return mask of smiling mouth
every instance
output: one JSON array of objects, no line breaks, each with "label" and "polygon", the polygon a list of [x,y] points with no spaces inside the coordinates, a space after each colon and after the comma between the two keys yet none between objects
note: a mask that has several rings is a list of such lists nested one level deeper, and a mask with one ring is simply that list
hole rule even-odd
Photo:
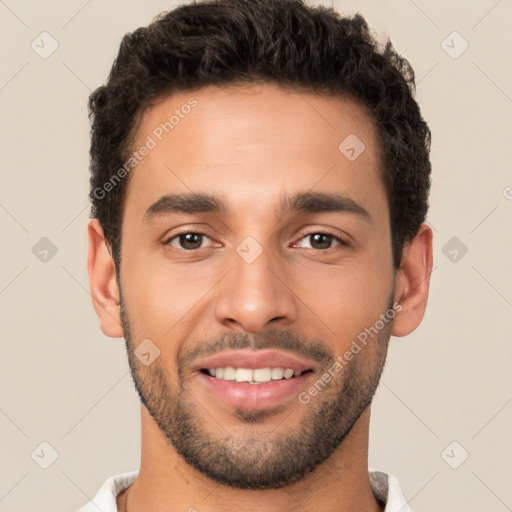
[{"label": "smiling mouth", "polygon": [[269,383],[273,381],[277,381],[293,379],[305,374],[313,371],[310,369],[303,371],[290,368],[280,367],[267,367],[251,369],[252,368],[237,368],[230,366],[225,367],[207,368],[201,369],[202,373],[211,377],[217,380],[233,381],[237,383],[253,384],[256,385]]}]

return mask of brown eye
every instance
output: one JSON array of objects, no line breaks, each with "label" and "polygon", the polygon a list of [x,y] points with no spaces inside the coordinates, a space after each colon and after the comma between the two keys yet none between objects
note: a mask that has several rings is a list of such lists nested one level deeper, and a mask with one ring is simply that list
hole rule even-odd
[{"label": "brown eye", "polygon": [[313,248],[318,249],[326,249],[330,248],[333,240],[333,237],[330,235],[322,233],[317,233],[310,236],[310,243]]},{"label": "brown eye", "polygon": [[203,243],[207,236],[201,233],[193,232],[189,232],[185,233],[182,233],[171,238],[165,243],[179,249],[192,250],[198,249],[203,247]]},{"label": "brown eye", "polygon": [[[329,233],[318,232],[309,234],[303,237],[299,243],[301,247],[309,248],[316,250],[325,250],[330,249],[338,245],[347,245],[343,240]],[[305,244],[304,241],[308,241]]]}]

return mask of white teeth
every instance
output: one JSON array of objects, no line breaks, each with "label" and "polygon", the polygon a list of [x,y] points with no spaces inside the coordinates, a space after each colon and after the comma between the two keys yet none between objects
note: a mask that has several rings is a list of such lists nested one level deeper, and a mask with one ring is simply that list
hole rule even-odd
[{"label": "white teeth", "polygon": [[272,370],[271,374],[272,380],[279,380],[283,378],[284,376],[284,368],[272,368]]},{"label": "white teeth", "polygon": [[235,380],[236,372],[235,368],[231,367],[227,367],[225,368],[224,369],[224,374],[223,378],[226,380]]},{"label": "white teeth", "polygon": [[300,370],[294,370],[290,368],[276,367],[273,368],[269,367],[253,369],[228,367],[209,368],[209,374],[213,377],[219,378],[225,380],[235,380],[238,382],[246,382],[252,384],[256,384],[267,383],[273,380],[287,379],[300,376],[303,372]]},{"label": "white teeth", "polygon": [[235,380],[238,382],[249,382],[253,381],[253,370],[249,369],[241,368],[237,368],[235,374]]},{"label": "white teeth", "polygon": [[270,382],[271,380],[271,368],[268,367],[266,368],[255,369],[253,372],[253,381],[261,383],[266,382]]}]

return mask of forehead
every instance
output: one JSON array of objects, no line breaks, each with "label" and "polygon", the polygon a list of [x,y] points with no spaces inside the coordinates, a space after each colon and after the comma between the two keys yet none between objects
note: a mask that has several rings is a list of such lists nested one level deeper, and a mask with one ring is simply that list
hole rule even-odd
[{"label": "forehead", "polygon": [[260,208],[271,205],[274,198],[281,202],[286,192],[316,190],[322,192],[340,191],[350,196],[363,195],[362,202],[374,200],[382,202],[385,194],[382,183],[375,126],[361,106],[350,97],[336,97],[284,90],[277,85],[254,85],[239,87],[208,87],[195,91],[175,93],[160,100],[145,111],[139,123],[132,150],[140,154],[131,176],[126,197],[126,209],[137,208],[139,220],[143,209],[164,194],[176,192],[206,192],[219,195],[237,205],[255,204]]}]

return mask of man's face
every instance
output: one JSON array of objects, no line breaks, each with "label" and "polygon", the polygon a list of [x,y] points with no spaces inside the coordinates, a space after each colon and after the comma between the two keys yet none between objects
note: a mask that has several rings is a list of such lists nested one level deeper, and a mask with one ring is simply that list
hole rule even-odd
[{"label": "man's face", "polygon": [[[274,488],[296,481],[333,454],[370,402],[384,364],[391,323],[377,322],[393,303],[394,278],[387,198],[381,181],[375,129],[363,111],[353,100],[287,92],[272,85],[242,88],[207,88],[191,93],[174,94],[150,108],[143,117],[132,149],[152,146],[134,170],[128,188],[123,219],[120,279],[123,324],[133,376],[142,400],[163,435],[188,463],[217,481],[240,488]],[[351,358],[344,355],[362,332],[377,325],[380,329]],[[133,351],[144,339],[144,355],[139,360]],[[161,128],[178,109],[171,128]]]}]

